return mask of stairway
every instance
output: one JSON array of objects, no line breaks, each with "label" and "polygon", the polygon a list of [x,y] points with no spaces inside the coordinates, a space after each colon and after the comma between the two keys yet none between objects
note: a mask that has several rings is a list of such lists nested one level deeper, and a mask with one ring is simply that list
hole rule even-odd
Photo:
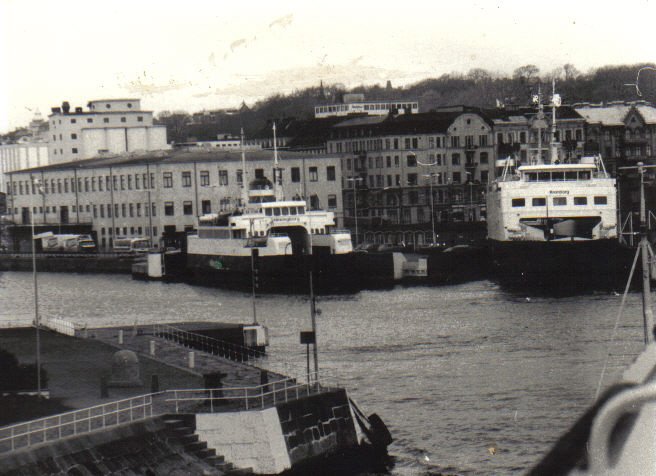
[{"label": "stairway", "polygon": [[193,456],[202,460],[207,464],[214,467],[222,474],[226,476],[235,476],[250,475],[254,474],[251,468],[237,468],[232,464],[226,461],[222,455],[216,455],[215,449],[207,447],[207,443],[199,440],[199,436],[195,432],[195,415],[191,414],[180,414],[178,415],[168,415],[164,420],[169,436],[180,444],[185,453]]}]

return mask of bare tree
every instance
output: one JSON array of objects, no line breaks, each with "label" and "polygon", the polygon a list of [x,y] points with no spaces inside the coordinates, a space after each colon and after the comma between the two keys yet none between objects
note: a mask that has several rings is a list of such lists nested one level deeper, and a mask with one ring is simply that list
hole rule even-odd
[{"label": "bare tree", "polygon": [[564,65],[563,66],[563,71],[565,76],[565,80],[571,80],[576,79],[579,75],[580,77],[580,73],[577,68],[573,65],[569,63],[568,63]]},{"label": "bare tree", "polygon": [[538,67],[532,64],[528,64],[520,67],[514,70],[513,77],[514,79],[518,79],[525,82],[529,82],[532,78],[537,77],[540,71]]}]

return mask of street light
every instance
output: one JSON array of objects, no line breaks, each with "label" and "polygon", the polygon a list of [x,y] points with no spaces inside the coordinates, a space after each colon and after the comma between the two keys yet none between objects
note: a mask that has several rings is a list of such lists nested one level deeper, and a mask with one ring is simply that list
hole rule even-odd
[{"label": "street light", "polygon": [[358,231],[357,198],[357,183],[363,181],[363,177],[354,177],[350,178],[347,178],[346,181],[353,182],[354,198],[354,205],[355,227],[355,245],[358,246]]},{"label": "street light", "polygon": [[475,215],[473,204],[473,197],[472,188],[474,184],[473,183],[473,174],[470,172],[464,172],[469,176],[468,181],[468,183],[470,191],[470,200],[469,207],[470,221],[474,221]]},{"label": "street light", "polygon": [[432,236],[432,241],[434,247],[436,243],[435,221],[434,206],[433,183],[434,182],[433,178],[437,176],[438,178],[441,174],[433,172],[431,173],[422,175],[425,177],[429,177],[430,179],[429,183],[430,189],[430,196],[431,214]]},{"label": "street light", "polygon": [[[33,276],[34,298],[34,303],[35,319],[34,321],[36,333],[36,355],[37,377],[37,394],[39,398],[41,395],[41,367],[40,344],[40,322],[38,302],[38,288],[36,266],[36,256],[34,216],[34,207],[32,207],[30,218],[31,225],[32,251]],[[40,179],[32,179],[33,184],[37,189],[40,194],[43,194]]]}]

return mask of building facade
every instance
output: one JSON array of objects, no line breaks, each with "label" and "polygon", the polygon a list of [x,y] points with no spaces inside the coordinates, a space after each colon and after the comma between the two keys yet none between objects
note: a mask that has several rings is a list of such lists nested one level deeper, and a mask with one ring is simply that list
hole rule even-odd
[{"label": "building facade", "polygon": [[[118,236],[149,237],[156,246],[164,233],[188,231],[196,227],[198,215],[233,210],[241,205],[242,185],[256,178],[272,178],[273,163],[272,154],[267,151],[249,152],[246,156],[246,172],[244,175],[240,153],[212,151],[159,151],[129,157],[123,156],[105,157],[40,167],[12,173],[7,201],[7,220],[17,226],[28,226],[32,215],[37,225],[52,225],[52,231],[57,232],[58,225],[88,225],[96,235],[99,247],[106,250],[112,247],[113,239]],[[310,156],[294,153],[284,153],[279,157],[283,173],[283,190],[286,198],[305,197],[311,207],[327,209],[335,213],[338,224],[342,224],[341,171],[339,158],[335,156]]]},{"label": "building facade", "polygon": [[7,178],[9,173],[22,169],[37,167],[48,165],[48,145],[45,141],[28,137],[24,137],[13,143],[5,144],[0,144],[0,192],[7,193]]},{"label": "building facade", "polygon": [[352,229],[358,221],[358,241],[397,242],[401,241],[422,244],[432,240],[432,230],[445,223],[479,221],[485,218],[484,189],[494,165],[494,136],[491,122],[480,114],[462,108],[456,111],[351,118],[337,124],[327,145],[328,152],[342,154],[342,164],[346,225]]},{"label": "building facade", "polygon": [[94,157],[100,154],[117,154],[129,152],[167,149],[166,126],[153,125],[153,112],[143,111],[139,99],[110,99],[89,101],[87,112],[80,107],[75,107],[73,111],[68,103],[64,102],[61,107],[52,107],[52,114],[48,117],[49,127],[49,143],[48,150],[50,163],[62,163]]}]

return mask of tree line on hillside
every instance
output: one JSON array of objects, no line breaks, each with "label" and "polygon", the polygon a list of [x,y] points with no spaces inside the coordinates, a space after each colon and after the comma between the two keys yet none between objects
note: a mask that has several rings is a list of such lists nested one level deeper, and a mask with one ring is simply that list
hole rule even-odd
[{"label": "tree line on hillside", "polygon": [[367,100],[385,100],[396,99],[419,100],[420,111],[429,111],[442,106],[461,105],[484,108],[492,108],[504,105],[530,105],[531,96],[537,93],[539,84],[544,95],[550,95],[552,79],[556,79],[556,90],[567,104],[582,102],[598,103],[611,101],[656,100],[656,74],[652,70],[640,76],[641,98],[636,93],[636,87],[630,86],[636,82],[636,74],[641,67],[656,65],[649,63],[636,65],[604,66],[583,74],[573,64],[566,64],[552,71],[544,72],[534,65],[529,64],[516,68],[511,76],[496,73],[480,68],[474,68],[465,73],[454,73],[444,74],[436,78],[429,78],[404,87],[393,87],[389,81],[384,85],[363,85],[348,89],[341,85],[320,85],[295,91],[290,94],[277,94],[256,103],[250,108],[242,107],[238,113],[217,114],[212,122],[193,123],[191,115],[184,111],[158,118],[159,123],[167,125],[169,140],[179,142],[191,139],[200,140],[214,140],[218,132],[238,135],[242,126],[247,136],[257,135],[273,120],[282,121],[287,118],[308,119],[313,117],[314,106],[318,104],[340,102],[345,93],[362,93]]}]

